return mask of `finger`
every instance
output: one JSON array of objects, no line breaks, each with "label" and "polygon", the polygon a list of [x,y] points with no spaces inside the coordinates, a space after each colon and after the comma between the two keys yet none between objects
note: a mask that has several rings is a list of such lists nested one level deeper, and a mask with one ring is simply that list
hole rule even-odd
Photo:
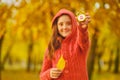
[{"label": "finger", "polygon": [[85,15],[88,16],[89,14],[90,13],[86,12]]},{"label": "finger", "polygon": [[55,79],[58,78],[58,74],[54,73],[51,71],[50,73],[50,77]]},{"label": "finger", "polygon": [[58,78],[59,77],[61,73],[52,73],[51,76],[53,78]]},{"label": "finger", "polygon": [[51,69],[50,71],[51,75],[53,73],[61,73],[61,71],[56,69]]},{"label": "finger", "polygon": [[90,19],[92,17],[90,16],[86,16],[87,19]]},{"label": "finger", "polygon": [[58,76],[52,75],[51,78],[55,78],[54,79],[58,78]]},{"label": "finger", "polygon": [[61,70],[57,69],[51,69],[51,73],[57,74],[61,74],[63,72]]},{"label": "finger", "polygon": [[53,75],[50,77],[55,79],[59,77],[60,76]]},{"label": "finger", "polygon": [[90,22],[92,20],[88,18],[88,19],[85,20],[88,22]]},{"label": "finger", "polygon": [[56,71],[61,72],[63,71],[57,68],[52,68],[52,71]]},{"label": "finger", "polygon": [[57,71],[53,71],[52,74],[61,74],[62,72]]}]

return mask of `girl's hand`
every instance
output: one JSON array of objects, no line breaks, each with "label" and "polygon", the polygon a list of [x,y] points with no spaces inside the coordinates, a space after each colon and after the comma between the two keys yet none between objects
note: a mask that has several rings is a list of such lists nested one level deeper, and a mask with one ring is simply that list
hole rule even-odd
[{"label": "girl's hand", "polygon": [[55,79],[59,77],[62,72],[62,71],[57,68],[52,68],[50,71],[50,77]]},{"label": "girl's hand", "polygon": [[80,24],[82,28],[86,28],[87,27],[89,22],[91,21],[91,17],[90,17],[89,13],[86,13],[85,16],[86,17],[84,21],[78,23]]}]

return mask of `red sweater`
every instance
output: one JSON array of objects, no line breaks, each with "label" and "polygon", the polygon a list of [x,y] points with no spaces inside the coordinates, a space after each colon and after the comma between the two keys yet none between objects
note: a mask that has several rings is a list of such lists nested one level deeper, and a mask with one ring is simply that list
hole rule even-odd
[{"label": "red sweater", "polygon": [[50,69],[54,67],[56,67],[56,65],[61,55],[63,55],[63,59],[64,58],[66,63],[65,66],[65,67],[60,77],[54,80],[88,80],[87,65],[87,55],[89,46],[89,42],[87,28],[81,28],[81,26],[77,24],[77,22],[75,18],[75,15],[71,12],[67,10],[63,9],[59,11],[53,19],[52,21],[53,23],[55,19],[62,14],[67,14],[71,17],[72,21],[72,34],[64,39],[62,43],[61,48],[60,48],[56,51],[55,52],[53,57],[51,60],[48,56],[48,49],[46,52],[44,58],[42,67],[40,75],[40,80],[53,80],[50,77]]}]

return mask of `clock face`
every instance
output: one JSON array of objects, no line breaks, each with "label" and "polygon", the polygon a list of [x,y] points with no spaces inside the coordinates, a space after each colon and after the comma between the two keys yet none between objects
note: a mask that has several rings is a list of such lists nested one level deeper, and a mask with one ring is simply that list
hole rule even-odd
[{"label": "clock face", "polygon": [[79,14],[81,15],[78,15],[77,19],[78,17],[78,21],[84,21],[86,17],[85,16],[84,14]]}]

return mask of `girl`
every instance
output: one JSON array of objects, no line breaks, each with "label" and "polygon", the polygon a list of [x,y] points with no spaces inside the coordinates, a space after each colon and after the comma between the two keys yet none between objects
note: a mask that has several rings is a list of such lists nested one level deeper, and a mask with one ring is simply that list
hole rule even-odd
[{"label": "girl", "polygon": [[[43,64],[40,75],[40,80],[88,80],[87,67],[86,60],[87,62],[87,55],[89,47],[89,41],[87,29],[89,27],[87,26],[90,21],[90,17],[87,13],[86,16],[86,20],[82,22],[78,22],[76,19],[75,15],[70,11],[65,9],[61,9],[55,16],[52,21],[52,25],[53,33],[47,49],[44,56]],[[64,68],[62,70],[57,67],[57,65],[61,56],[65,62]]]}]

